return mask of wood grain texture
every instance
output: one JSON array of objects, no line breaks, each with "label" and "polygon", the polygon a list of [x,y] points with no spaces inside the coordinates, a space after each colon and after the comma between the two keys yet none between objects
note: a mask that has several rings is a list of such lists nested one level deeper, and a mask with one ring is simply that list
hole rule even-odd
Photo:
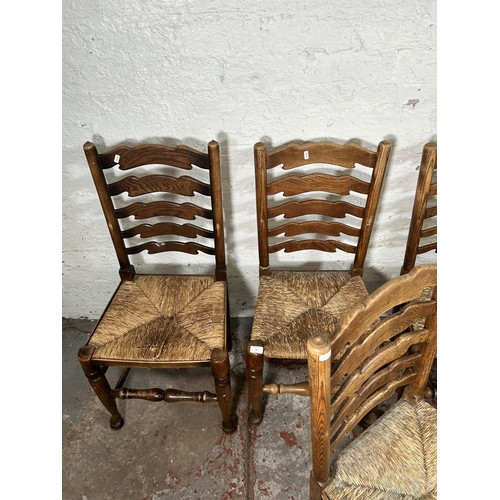
[{"label": "wood grain texture", "polygon": [[[437,265],[427,265],[414,268],[410,273],[390,281],[381,287],[345,316],[335,337],[327,346],[333,350],[341,346],[347,347],[326,383],[314,367],[319,361],[318,354],[308,350],[309,375],[313,439],[323,439],[323,428],[328,427],[328,453],[334,452],[342,437],[348,433],[374,408],[401,388],[405,388],[404,397],[414,404],[421,400],[424,387],[423,381],[430,371],[431,365],[429,359],[436,348],[436,330],[437,292],[426,303],[419,300],[424,288],[437,285]],[[425,327],[417,331],[409,328],[417,317],[426,316]],[[324,465],[312,473],[320,483],[327,481],[323,472]],[[326,414],[315,408],[324,404],[325,398],[329,404]],[[394,313],[394,302],[398,302],[405,305]]]},{"label": "wood grain texture", "polygon": [[333,236],[340,236],[340,234],[345,234],[351,236],[359,236],[359,229],[337,222],[309,221],[311,222],[300,222],[302,223],[293,222],[280,225],[268,230],[268,236],[273,237],[282,234],[285,236],[296,236],[302,234],[312,233]]},{"label": "wood grain texture", "polygon": [[437,216],[437,206],[429,206],[429,198],[437,196],[437,181],[433,182],[433,176],[437,168],[437,143],[427,143],[423,148],[411,217],[403,264],[401,271],[402,274],[408,273],[415,265],[417,256],[437,249],[437,242],[432,242],[424,239],[437,235],[437,221],[433,226],[424,228],[425,221],[429,221]]},{"label": "wood grain texture", "polygon": [[[106,169],[113,167],[119,164],[121,170],[127,170],[135,168],[139,166],[156,164],[167,165],[187,170],[191,170],[193,164],[203,169],[208,169],[208,155],[195,150],[185,145],[181,145],[173,147],[157,144],[146,144],[133,147],[123,146],[119,146],[106,153],[102,153],[99,157],[101,168]],[[119,158],[118,162],[115,161],[117,154]]]},{"label": "wood grain texture", "polygon": [[328,479],[330,470],[330,452],[329,417],[330,400],[329,383],[331,368],[331,356],[330,341],[328,337],[320,334],[315,334],[309,338],[307,344],[310,393],[316,394],[310,401],[311,425],[312,455],[313,471],[314,479],[319,482],[323,482]]},{"label": "wood grain texture", "polygon": [[[377,157],[375,153],[353,143],[349,143],[343,145],[327,142],[310,142],[305,144],[298,144],[286,145],[269,154],[267,164],[267,168],[273,168],[277,166],[283,165],[283,169],[287,170],[313,163],[317,163],[332,164],[342,166],[346,168],[354,168],[356,163],[369,167],[374,167],[376,162]],[[303,154],[307,151],[307,155]]]},{"label": "wood grain texture", "polygon": [[[375,152],[351,143],[344,145],[324,141],[315,143],[290,144],[269,153],[264,143],[255,143],[254,154],[259,262],[259,290],[250,341],[260,340],[264,343],[266,356],[284,359],[304,359],[307,355],[306,349],[307,335],[312,332],[322,332],[330,338],[338,328],[338,322],[347,309],[362,300],[367,293],[361,277],[391,145],[386,141],[382,141]],[[353,256],[353,264],[350,270],[335,270],[327,267],[326,273],[304,274],[290,266],[286,271],[292,276],[278,273],[270,267],[270,255],[282,251],[286,253],[305,251],[314,250],[329,253],[340,251]],[[305,394],[305,387],[292,388],[273,383],[264,385],[249,381],[251,412],[256,423],[260,422],[263,391],[280,393],[284,391]],[[327,290],[331,293],[326,302],[310,306],[311,296],[315,299]],[[310,164],[320,165],[321,173],[305,173],[311,169],[295,170]],[[359,281],[336,283],[330,282],[345,279],[344,271],[349,278],[356,277]],[[283,203],[277,200],[280,193],[289,199]],[[345,241],[343,234],[356,241]],[[304,294],[297,291],[307,288],[308,292]],[[340,355],[341,349],[334,354]]]},{"label": "wood grain texture", "polygon": [[211,219],[212,215],[212,211],[208,209],[189,203],[178,203],[166,201],[158,201],[149,203],[137,203],[115,210],[116,218],[134,217],[136,219],[144,219],[162,216],[180,217],[187,220],[194,220],[197,215],[206,219]]},{"label": "wood grain texture", "polygon": [[[328,462],[343,437],[347,434],[373,409],[404,388],[402,401],[420,415],[420,404],[437,345],[437,265],[417,266],[408,273],[386,283],[344,317],[337,333],[328,345],[333,351],[343,345],[345,351],[326,382],[315,366],[320,362],[319,355],[312,350],[308,352],[309,376],[311,407],[312,445],[314,451],[315,439],[324,442],[324,428],[328,429]],[[435,488],[434,472],[428,472],[435,462],[435,452],[426,450],[421,433],[432,432],[434,415],[422,407],[422,420],[398,420],[398,403],[380,418],[388,423],[382,427],[386,433],[396,425],[402,429],[396,440],[403,439],[404,445],[390,446],[385,450],[384,445],[391,437],[386,435],[380,443],[374,441],[370,446],[370,451],[359,449],[358,455],[364,457],[358,468],[347,462],[351,447],[373,433],[372,428],[377,428],[377,422],[370,427],[337,456],[328,471],[333,475],[325,477],[324,454],[320,453],[321,461],[313,462],[311,493],[317,499],[322,492],[329,492],[326,498],[342,498],[346,500],[369,497],[367,492],[391,491],[412,494],[418,490],[407,490],[408,478],[416,475],[419,490],[427,492]],[[420,315],[426,317],[424,329],[416,330],[409,328]],[[433,295],[426,301],[421,300],[422,290],[433,287]],[[393,473],[381,474],[380,467],[391,468],[394,463],[396,467]],[[424,463],[424,457],[420,457],[414,462],[414,454],[422,454],[423,449],[429,463]],[[328,411],[321,410],[328,401]],[[384,454],[392,453],[390,461]],[[403,307],[395,307],[398,302]],[[396,419],[389,424],[391,418]]]},{"label": "wood grain texture", "polygon": [[121,231],[122,238],[130,238],[136,236],[140,236],[143,238],[147,238],[165,235],[166,234],[176,235],[191,238],[195,238],[198,236],[214,239],[214,232],[191,224],[181,224],[169,223],[165,223],[149,224],[141,224],[125,230]]},{"label": "wood grain texture", "polygon": [[114,183],[108,185],[108,193],[112,196],[127,192],[130,197],[134,197],[157,192],[164,192],[173,193],[186,196],[194,196],[195,192],[205,195],[210,195],[210,186],[189,176],[182,176],[177,178],[164,175],[152,175],[139,178],[134,176],[130,176]]},{"label": "wood grain texture", "polygon": [[267,218],[274,218],[282,215],[286,218],[293,218],[312,214],[338,218],[342,218],[349,214],[353,215],[359,218],[363,218],[365,213],[364,207],[356,205],[343,201],[310,200],[306,201],[292,201],[267,209]]},{"label": "wood grain texture", "polygon": [[174,251],[181,252],[193,255],[196,255],[200,252],[210,255],[214,255],[215,251],[213,248],[193,242],[160,242],[162,243],[154,242],[148,242],[135,246],[127,247],[127,254],[132,255],[145,251],[149,254],[155,254],[168,251]]},{"label": "wood grain texture", "polygon": [[283,250],[286,252],[293,252],[303,250],[317,250],[325,252],[334,252],[338,250],[341,250],[345,252],[354,254],[356,251],[356,247],[339,241],[329,240],[303,240],[297,241],[291,240],[284,242],[269,246],[269,253],[274,253]]},{"label": "wood grain texture", "polygon": [[310,174],[302,176],[292,176],[269,183],[267,187],[267,194],[270,195],[281,193],[285,196],[291,196],[309,192],[326,192],[341,195],[349,195],[351,191],[357,192],[363,194],[367,194],[369,189],[370,184],[357,178],[345,175],[336,177],[328,174]]},{"label": "wood grain texture", "polygon": [[[183,145],[173,148],[156,144],[147,144],[131,148],[120,146],[100,155],[92,143],[85,143],[84,148],[120,265],[121,282],[80,354],[80,363],[98,397],[111,415],[110,426],[116,430],[124,424],[114,399],[143,399],[149,401],[217,401],[222,415],[222,428],[227,433],[234,432],[237,424],[233,414],[227,350],[230,335],[227,285],[219,146],[215,140],[208,143],[208,153],[201,153]],[[190,392],[174,389],[147,388],[139,389],[124,387],[125,379],[131,368],[190,368],[210,365],[214,379],[216,394],[206,391]],[[215,256],[214,274],[209,276],[149,274],[137,274],[128,257],[143,252],[147,255],[168,251],[196,255],[203,253]],[[126,368],[115,389],[111,390],[105,376],[107,366],[118,366]],[[170,171],[161,165],[192,171],[190,175],[174,176],[158,173]],[[107,181],[114,176],[105,171],[113,167],[130,172],[119,180]],[[208,245],[192,241],[179,241],[179,237],[195,239],[199,236],[208,239]],[[194,197],[193,203],[177,203],[178,196]],[[131,200],[144,194],[155,201],[144,202]],[[209,184],[206,183],[206,173],[197,171],[194,166],[209,170]],[[188,223],[168,220],[173,217],[196,222]],[[137,167],[142,167],[140,176],[131,172]],[[200,227],[197,223],[200,217],[206,219]],[[168,219],[157,221],[157,216]],[[205,180],[198,178],[201,173]]]}]

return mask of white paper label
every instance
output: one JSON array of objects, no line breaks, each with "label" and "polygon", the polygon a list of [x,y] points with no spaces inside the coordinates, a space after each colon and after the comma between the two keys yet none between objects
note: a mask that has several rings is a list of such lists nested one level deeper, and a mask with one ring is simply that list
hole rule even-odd
[{"label": "white paper label", "polygon": [[116,154],[118,155],[115,155],[114,160],[115,163],[119,163],[120,159],[120,155]]},{"label": "white paper label", "polygon": [[304,159],[307,159],[305,160],[309,159],[309,151],[304,151]]},{"label": "white paper label", "polygon": [[263,350],[264,350],[262,346],[250,346],[250,353],[255,354],[263,354]]},{"label": "white paper label", "polygon": [[324,354],[319,356],[319,361],[324,361],[330,358],[331,354],[331,350],[329,351],[328,352]]}]

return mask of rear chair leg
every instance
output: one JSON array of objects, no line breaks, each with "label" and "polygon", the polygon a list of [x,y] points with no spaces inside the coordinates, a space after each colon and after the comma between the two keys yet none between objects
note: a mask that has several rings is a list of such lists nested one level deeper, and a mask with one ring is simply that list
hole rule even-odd
[{"label": "rear chair leg", "polygon": [[263,355],[263,343],[259,340],[249,341],[247,346],[246,359],[247,372],[249,389],[250,409],[248,420],[251,424],[256,425],[260,424],[262,420],[263,379],[264,356]]},{"label": "rear chair leg", "polygon": [[118,411],[115,398],[111,397],[111,388],[105,376],[105,367],[94,365],[91,361],[92,354],[95,348],[90,346],[82,346],[78,353],[78,357],[83,370],[93,389],[104,406],[109,412],[111,414],[110,423],[111,428],[116,430],[121,428],[124,423],[123,419]]},{"label": "rear chair leg", "polygon": [[232,402],[230,378],[230,370],[228,354],[226,350],[222,349],[214,349],[211,358],[211,370],[215,380],[215,387],[217,398],[223,421],[222,425],[223,431],[229,434],[236,430],[236,420],[233,416],[232,411]]}]

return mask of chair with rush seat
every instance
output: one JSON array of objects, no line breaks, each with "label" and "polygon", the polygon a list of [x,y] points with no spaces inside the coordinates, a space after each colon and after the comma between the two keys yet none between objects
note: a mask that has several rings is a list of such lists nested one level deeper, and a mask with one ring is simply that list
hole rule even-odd
[{"label": "chair with rush seat", "polygon": [[[389,281],[373,293],[363,304],[356,306],[345,316],[338,332],[332,340],[321,334],[312,335],[308,341],[308,368],[309,374],[312,451],[312,470],[310,480],[310,500],[341,500],[370,499],[384,500],[437,499],[437,409],[423,399],[423,393],[436,351],[437,279],[437,265],[429,264],[413,268],[409,273]],[[342,449],[341,442],[372,409],[384,402],[389,407],[380,418]],[[432,286],[433,294],[429,301],[421,301],[422,290]],[[342,349],[346,349],[339,362],[332,366],[332,353]],[[424,327],[418,330],[408,328],[419,318],[424,318]],[[399,400],[395,393],[404,388],[402,396]]]},{"label": "chair with rush seat", "polygon": [[[307,383],[288,385],[273,383],[264,384],[264,359],[307,360],[307,338],[311,331],[320,331],[330,337],[334,334],[345,312],[369,296],[362,278],[364,265],[391,145],[383,140],[375,152],[352,143],[341,145],[330,142],[311,142],[301,145],[291,144],[269,153],[262,142],[254,146],[256,186],[259,260],[259,290],[250,341],[247,347],[246,360],[250,403],[249,422],[258,425],[262,418],[262,406],[263,394],[293,393],[307,396]],[[331,265],[326,263],[327,270],[304,270],[294,263],[283,269],[276,265],[270,266],[270,255],[283,249],[285,253],[312,250],[327,252],[341,251],[355,256],[350,270],[333,270]]]},{"label": "chair with rush seat", "polygon": [[[203,153],[183,145],[172,147],[156,144],[147,144],[134,147],[119,146],[100,155],[93,143],[87,142],[84,149],[120,265],[119,272],[121,281],[86,344],[80,348],[78,356],[84,372],[100,400],[111,415],[110,424],[113,429],[120,429],[124,423],[115,399],[142,399],[152,401],[217,401],[222,415],[222,427],[225,432],[234,432],[236,425],[232,407],[228,352],[230,337],[219,152],[218,142],[213,141],[208,144],[208,153]],[[135,389],[123,386],[131,368],[192,368],[210,365],[215,382],[215,392],[184,392],[180,390],[151,388]],[[150,254],[165,252],[183,252],[182,268],[207,253],[214,274],[138,274],[131,262],[131,256],[141,253],[143,261],[151,260]],[[111,388],[105,376],[107,369],[113,366],[123,367],[124,371],[115,388]]]}]

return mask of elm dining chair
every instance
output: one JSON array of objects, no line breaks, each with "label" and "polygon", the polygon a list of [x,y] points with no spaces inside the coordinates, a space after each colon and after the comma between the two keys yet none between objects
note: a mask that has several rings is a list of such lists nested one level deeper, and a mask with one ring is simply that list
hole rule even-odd
[{"label": "elm dining chair", "polygon": [[[263,417],[262,405],[264,394],[290,393],[307,396],[307,383],[288,385],[273,382],[265,383],[264,360],[281,359],[306,361],[307,357],[307,338],[311,331],[321,331],[331,339],[343,316],[349,309],[366,298],[368,293],[362,278],[364,266],[391,146],[387,141],[380,142],[375,152],[351,142],[344,145],[324,141],[301,144],[290,144],[269,152],[263,142],[254,145],[259,259],[259,283],[257,300],[250,340],[247,347],[246,360],[250,405],[249,422],[258,425]],[[271,265],[270,255],[282,251],[286,253],[307,251],[314,250],[327,253],[341,252],[349,258],[346,268],[335,269],[331,257],[325,264],[326,270],[302,270],[300,266],[293,263],[284,269]]]},{"label": "elm dining chair", "polygon": [[[208,152],[201,152],[184,145],[173,147],[160,144],[145,144],[132,147],[120,146],[99,154],[94,143],[86,142],[84,149],[118,259],[120,282],[86,344],[80,348],[78,356],[84,372],[96,394],[111,416],[110,425],[112,429],[120,429],[124,422],[115,399],[141,399],[154,402],[195,401],[206,403],[217,401],[222,415],[222,428],[227,433],[235,431],[236,421],[233,415],[228,353],[230,339],[219,147],[216,141],[208,143]],[[130,369],[158,368],[162,369],[195,368],[209,365],[213,374],[215,391],[187,392],[171,388],[129,388],[124,385]],[[131,259],[140,253],[144,262],[161,252],[182,252],[183,264],[170,273],[137,273]],[[186,274],[187,263],[194,262],[203,254],[209,255],[213,271],[205,274]],[[123,372],[115,387],[111,387],[105,375],[109,367],[122,367]]]}]

